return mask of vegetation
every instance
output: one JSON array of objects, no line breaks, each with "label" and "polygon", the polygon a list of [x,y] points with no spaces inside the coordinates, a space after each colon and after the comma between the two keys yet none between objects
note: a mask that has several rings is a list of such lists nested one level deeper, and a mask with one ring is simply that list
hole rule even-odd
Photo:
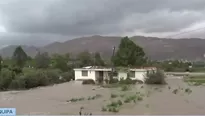
[{"label": "vegetation", "polygon": [[145,53],[141,47],[136,45],[134,42],[127,37],[123,37],[125,38],[122,38],[117,52],[116,51],[116,55],[113,58],[113,62],[115,66],[121,66],[125,67],[130,66],[141,66],[146,63],[146,60]]},{"label": "vegetation", "polygon": [[[134,67],[149,66],[153,66],[158,67],[161,69],[165,69],[165,71],[177,71],[175,70],[182,71],[204,71],[205,62],[200,62],[194,63],[181,61],[177,60],[158,62],[160,61],[154,61],[148,60],[144,51],[143,48],[135,44],[132,40],[127,37],[122,38],[117,50],[111,60],[104,59],[99,52],[90,53],[89,51],[84,51],[76,55],[73,55],[68,53],[64,55],[60,55],[56,54],[50,57],[49,54],[44,52],[38,52],[34,58],[28,56],[21,46],[18,46],[15,50],[11,58],[2,58],[0,55],[0,90],[21,89],[27,89],[40,86],[45,86],[54,84],[58,83],[67,82],[74,79],[74,75],[73,68],[86,66],[90,65],[111,66],[111,64],[114,64],[114,67],[124,67],[129,68]],[[149,77],[145,80],[147,84],[165,84],[165,76],[161,70],[157,70],[156,72],[150,72],[146,75]],[[106,81],[111,85],[106,85],[106,87],[121,87],[122,91],[126,91],[128,87],[123,85],[135,84],[138,81],[134,81],[129,78],[125,79],[121,79],[119,82],[118,79],[110,79],[110,82]],[[193,78],[188,78],[184,81],[195,83],[195,85],[200,85],[201,83],[205,83],[204,79],[200,78],[191,79]],[[82,84],[94,84],[94,80],[85,80]]]},{"label": "vegetation", "polygon": [[146,77],[148,78],[145,79],[145,83],[148,84],[166,84],[165,77],[166,79],[166,77],[163,71],[158,69],[155,71],[156,70],[148,71]]},{"label": "vegetation", "polygon": [[[69,60],[62,60],[62,59],[67,56],[60,56],[55,59],[55,58],[51,57],[46,53],[38,53],[34,59],[33,59],[26,54],[21,47],[22,46],[18,46],[15,50],[11,59],[8,58],[4,59],[0,57],[0,91],[10,90],[21,89],[28,89],[43,86],[51,85],[69,81],[74,78],[74,73],[71,66],[67,65],[67,61]],[[52,65],[51,60],[52,58],[56,65]]]},{"label": "vegetation", "polygon": [[18,46],[15,50],[12,57],[16,65],[17,66],[22,68],[25,64],[25,63],[28,59],[28,56],[27,55],[21,47],[22,46]]},{"label": "vegetation", "polygon": [[196,86],[205,84],[205,75],[196,75],[194,76],[188,76],[184,78],[184,81],[187,82],[192,85],[198,85]]}]

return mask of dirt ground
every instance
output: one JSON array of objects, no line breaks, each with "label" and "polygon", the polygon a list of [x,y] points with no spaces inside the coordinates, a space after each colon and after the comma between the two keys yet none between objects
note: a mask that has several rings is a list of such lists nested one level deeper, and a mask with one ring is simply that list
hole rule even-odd
[{"label": "dirt ground", "polygon": [[[179,79],[168,79],[168,85],[164,86],[153,86],[143,85],[143,89],[141,85],[137,85],[133,87],[131,91],[122,91],[118,88],[112,89],[89,85],[83,85],[79,82],[70,82],[56,85],[47,87],[43,87],[30,90],[20,91],[16,91],[0,92],[0,107],[11,107],[16,108],[17,114],[21,115],[34,114],[32,115],[39,114],[43,115],[47,114],[51,115],[66,114],[78,114],[80,107],[84,107],[83,112],[92,112],[93,115],[104,114],[123,114],[128,115],[151,114],[167,114],[169,115],[174,114],[179,115],[186,114],[199,115],[205,114],[205,87],[203,86],[193,87],[189,86]],[[113,100],[110,97],[111,93],[124,94],[128,95],[139,91],[146,93],[151,90],[150,96],[144,97],[142,101],[137,102],[136,104],[132,103],[123,105],[118,113],[106,112],[101,111],[102,106]],[[83,97],[87,98],[90,96],[94,96],[98,94],[102,95],[102,97],[94,100],[87,100],[87,99],[77,102],[68,102],[66,101],[72,98]],[[191,88],[192,93],[188,94],[183,91],[187,88]],[[173,89],[179,89],[179,92],[177,94],[173,94]],[[158,88],[160,89],[153,89]]]}]

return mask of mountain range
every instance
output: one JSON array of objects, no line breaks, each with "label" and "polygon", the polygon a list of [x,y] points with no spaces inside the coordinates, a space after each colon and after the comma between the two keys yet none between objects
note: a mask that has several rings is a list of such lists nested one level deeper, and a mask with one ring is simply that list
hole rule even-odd
[{"label": "mountain range", "polygon": [[[132,36],[134,37],[130,37],[130,39],[143,48],[148,57],[153,60],[159,60],[176,59],[197,60],[205,60],[204,56],[205,52],[205,39],[195,38],[174,39],[162,38],[152,37],[136,36]],[[76,54],[81,52],[87,50],[91,52],[100,52],[103,57],[110,57],[112,53],[112,49],[114,46],[118,46],[122,37],[112,36],[101,36],[95,35],[97,36],[93,36],[77,38],[63,42],[55,42],[42,47],[28,46],[22,45],[22,47],[27,54],[32,57],[34,57],[38,51],[43,52],[47,52],[51,55],[56,53],[59,54],[64,54],[69,53]],[[11,57],[17,45],[11,45],[0,49],[0,54],[4,57]]]}]

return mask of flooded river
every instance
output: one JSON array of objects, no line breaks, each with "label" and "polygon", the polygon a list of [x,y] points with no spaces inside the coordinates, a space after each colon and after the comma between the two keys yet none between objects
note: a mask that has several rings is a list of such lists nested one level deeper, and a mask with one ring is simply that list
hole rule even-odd
[{"label": "flooded river", "polygon": [[[128,114],[132,115],[143,114],[189,114],[205,114],[205,86],[189,86],[179,79],[168,79],[168,85],[164,86],[157,86],[139,85],[133,86],[131,91],[120,91],[119,88],[103,88],[95,86],[87,85],[82,85],[78,82],[72,82],[46,87],[38,88],[31,90],[22,91],[18,91],[0,92],[0,107],[12,107],[16,108],[18,114],[51,114],[55,115],[60,114],[64,115],[69,114],[78,114],[80,107],[84,107],[83,112],[92,112],[93,115],[98,114]],[[149,90],[150,94],[143,98],[143,100],[136,103],[132,103],[123,105],[120,109],[118,113],[106,112],[101,111],[103,105],[112,100],[110,97],[111,93],[122,94],[128,95],[139,91],[146,94]],[[93,96],[97,94],[103,95],[102,97],[94,100],[82,100],[82,101],[70,103],[66,101],[72,98]],[[188,94],[184,90],[189,87],[192,91],[192,93]],[[174,88],[179,90],[176,95],[173,92]]]}]

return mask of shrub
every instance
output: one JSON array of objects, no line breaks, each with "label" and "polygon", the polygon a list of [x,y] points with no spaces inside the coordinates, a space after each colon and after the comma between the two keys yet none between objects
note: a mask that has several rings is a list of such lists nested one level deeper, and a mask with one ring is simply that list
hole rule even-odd
[{"label": "shrub", "polygon": [[71,79],[75,79],[74,78],[73,72],[69,71],[71,72],[65,72],[60,75],[62,76],[64,81],[67,82],[71,80]]},{"label": "shrub", "polygon": [[15,77],[13,76],[15,76],[12,71],[11,71],[8,69],[3,68],[0,73],[0,90],[7,90],[10,84]]},{"label": "shrub", "polygon": [[29,71],[24,73],[23,77],[22,77],[25,82],[25,88],[32,88],[40,86],[44,86],[53,84],[58,83],[60,83],[60,78],[59,80],[60,75],[60,71],[58,70],[35,70],[33,69]]},{"label": "shrub", "polygon": [[13,80],[12,81],[9,86],[9,89],[13,89],[11,90],[18,89],[25,89],[25,80],[21,77],[23,76],[20,76],[15,79]]},{"label": "shrub", "polygon": [[147,84],[166,84],[165,77],[166,79],[166,77],[163,71],[162,71],[158,69],[156,71],[152,70],[154,71],[147,72],[145,82]]},{"label": "shrub", "polygon": [[128,91],[130,88],[130,86],[124,85],[122,86],[121,87],[121,91]]},{"label": "shrub", "polygon": [[[25,88],[29,89],[30,88],[38,87],[38,86],[42,85],[43,82],[42,75],[41,76],[39,71],[33,72],[35,71],[31,72],[30,72],[22,76],[22,77],[25,82]],[[40,83],[42,84],[39,84]]]},{"label": "shrub", "polygon": [[136,84],[137,81],[135,80],[133,80],[129,77],[128,77],[125,79],[121,78],[119,82],[121,84]]},{"label": "shrub", "polygon": [[49,80],[49,83],[52,84],[56,83],[60,83],[60,77],[61,71],[58,69],[49,69],[51,70],[46,70],[45,72]]},{"label": "shrub", "polygon": [[114,79],[110,80],[110,84],[118,83],[120,81],[116,78],[112,78]]}]

